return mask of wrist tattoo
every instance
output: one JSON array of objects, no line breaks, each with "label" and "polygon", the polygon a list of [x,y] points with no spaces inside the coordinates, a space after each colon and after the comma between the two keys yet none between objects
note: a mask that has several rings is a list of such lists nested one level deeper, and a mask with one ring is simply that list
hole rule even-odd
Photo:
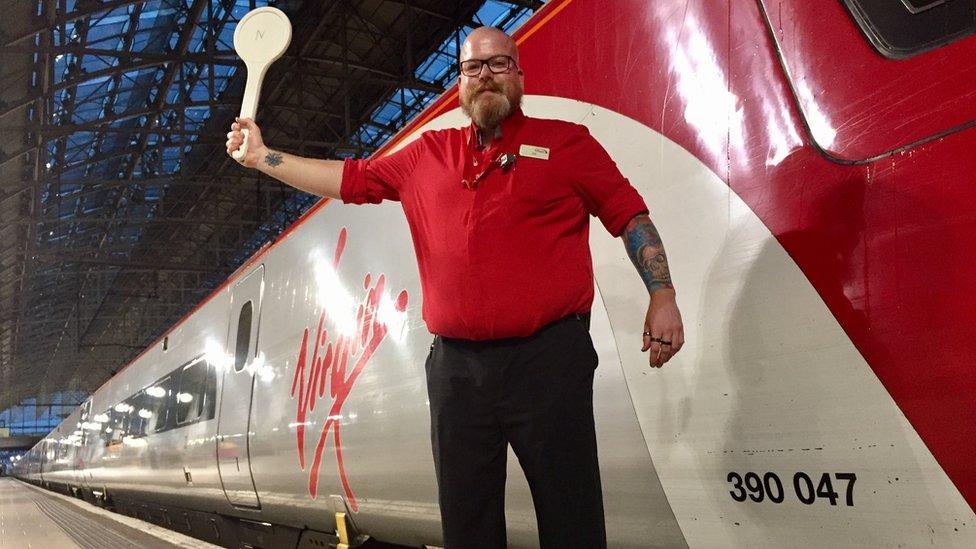
[{"label": "wrist tattoo", "polygon": [[649,292],[653,292],[659,289],[674,289],[662,240],[656,228],[651,221],[648,215],[644,214],[636,217],[629,222],[622,236],[629,256],[644,281]]},{"label": "wrist tattoo", "polygon": [[272,167],[277,167],[283,163],[283,157],[281,153],[273,152],[268,152],[264,160],[266,164]]}]

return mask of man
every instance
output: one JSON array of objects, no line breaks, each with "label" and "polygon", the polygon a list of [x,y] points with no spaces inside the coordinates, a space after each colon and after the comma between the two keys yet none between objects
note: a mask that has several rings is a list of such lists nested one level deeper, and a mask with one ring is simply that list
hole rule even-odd
[{"label": "man", "polygon": [[650,351],[650,367],[660,367],[681,349],[684,335],[663,245],[641,198],[582,125],[528,118],[521,111],[523,76],[516,43],[499,29],[481,27],[467,37],[460,54],[459,92],[462,109],[474,122],[468,128],[427,132],[397,153],[375,160],[328,161],[297,157],[267,148],[254,122],[239,119],[228,134],[228,155],[243,143],[242,128],[250,131],[248,154],[241,162],[305,191],[353,203],[400,200],[411,229],[424,295],[423,316],[435,339],[426,363],[434,456],[446,548],[505,547],[504,494],[508,444],[518,456],[532,492],[542,547],[606,547],[606,539],[592,406],[593,372],[598,359],[588,332],[593,290],[592,264],[588,244],[588,213],[598,216],[610,233],[621,237],[650,294],[641,351]]}]

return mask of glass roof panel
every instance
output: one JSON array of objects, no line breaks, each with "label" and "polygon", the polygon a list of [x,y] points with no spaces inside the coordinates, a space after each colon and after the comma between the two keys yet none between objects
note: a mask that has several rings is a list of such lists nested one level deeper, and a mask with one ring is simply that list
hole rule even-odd
[{"label": "glass roof panel", "polygon": [[122,15],[118,17],[105,18],[97,24],[90,27],[87,34],[87,41],[88,45],[104,44],[105,42],[118,41],[118,37],[125,29],[128,19],[128,15]]},{"label": "glass roof panel", "polygon": [[83,56],[81,63],[82,68],[89,73],[93,73],[104,70],[117,65],[118,63],[118,57],[110,55],[93,55],[89,54]]}]

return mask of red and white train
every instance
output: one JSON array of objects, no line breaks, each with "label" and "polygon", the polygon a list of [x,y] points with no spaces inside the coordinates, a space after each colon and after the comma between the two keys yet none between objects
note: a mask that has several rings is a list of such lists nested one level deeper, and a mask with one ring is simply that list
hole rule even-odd
[{"label": "red and white train", "polygon": [[[688,343],[663,370],[650,370],[639,346],[647,295],[622,246],[595,223],[590,234],[597,288],[591,332],[601,359],[594,388],[609,546],[976,546],[976,253],[976,47],[972,1],[804,0],[552,0],[517,32],[526,79],[525,113],[585,124],[647,201],[668,248]],[[408,228],[397,203],[357,207],[323,201],[95,394],[19,463],[20,477],[76,493],[225,545],[279,546],[329,543],[341,512],[354,533],[411,546],[441,543],[423,367],[431,339],[420,316],[420,286]],[[537,544],[531,496],[513,460],[507,498],[509,538],[513,548]],[[453,89],[399,135],[381,155],[428,129],[465,124]]]}]

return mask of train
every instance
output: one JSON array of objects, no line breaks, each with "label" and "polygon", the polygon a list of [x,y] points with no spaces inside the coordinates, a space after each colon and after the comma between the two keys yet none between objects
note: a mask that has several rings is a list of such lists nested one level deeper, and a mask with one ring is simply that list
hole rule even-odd
[{"label": "train", "polygon": [[[668,251],[688,343],[662,370],[650,369],[640,348],[647,293],[621,245],[594,220],[590,236],[596,287],[590,331],[599,356],[594,397],[609,547],[976,546],[976,291],[976,153],[976,42],[970,2],[734,0],[552,0],[516,31],[526,83],[525,114],[582,124],[602,144],[647,203]],[[230,547],[321,547],[370,539],[413,547],[442,544],[423,367],[432,339],[420,315],[422,295],[407,222],[395,202],[355,207],[324,199],[273,242],[261,249],[219,288],[93,394],[15,466],[15,476]],[[538,545],[531,495],[514,456],[510,456],[506,509],[510,547]],[[386,155],[428,130],[466,125],[454,87],[375,154]]]}]

